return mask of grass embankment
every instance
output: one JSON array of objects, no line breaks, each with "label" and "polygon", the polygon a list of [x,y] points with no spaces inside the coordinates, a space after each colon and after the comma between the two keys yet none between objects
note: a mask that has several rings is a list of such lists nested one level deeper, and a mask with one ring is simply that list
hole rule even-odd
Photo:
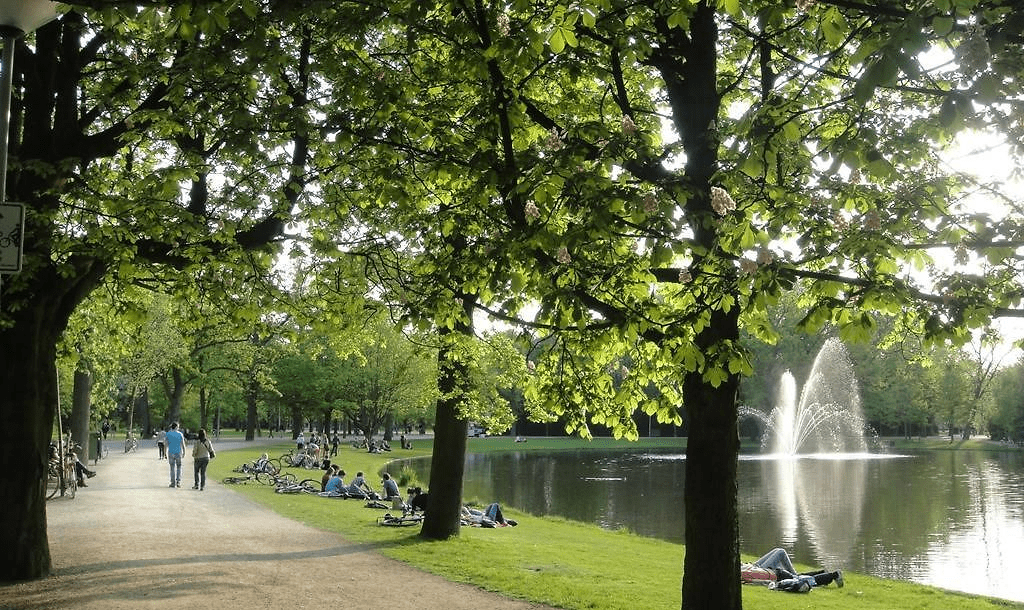
[{"label": "grass embankment", "polygon": [[[537,517],[503,506],[506,517],[518,520],[520,526],[494,529],[463,528],[459,538],[441,543],[418,539],[418,527],[400,528],[378,526],[377,520],[386,511],[366,508],[363,501],[274,494],[270,488],[253,484],[234,486],[241,493],[287,517],[338,534],[351,541],[375,545],[381,553],[453,581],[464,582],[511,597],[569,609],[680,608],[681,569],[685,548],[681,545],[552,517]],[[894,608],[975,609],[1010,608],[1024,609],[1024,605],[938,590],[934,588],[854,574],[846,574],[846,588],[822,587],[806,595],[781,593],[754,586],[743,587],[744,607],[771,610],[810,608],[817,610],[890,610]],[[379,489],[378,474],[388,470],[395,478],[403,477],[402,468],[392,460],[431,455],[430,442],[416,441],[414,449],[374,455],[343,445],[336,461],[347,471],[349,480],[359,470],[367,474],[367,481]],[[530,439],[528,443],[515,443],[509,438],[469,439],[469,452],[574,450],[624,447],[624,443],[608,439],[581,440],[564,438]],[[257,457],[263,451],[276,456],[294,445],[284,441],[271,447],[256,447],[222,452],[210,465],[210,476],[217,480],[229,475],[232,468]],[[684,439],[643,439],[630,448],[683,447]],[[320,478],[320,471],[294,471],[301,478]]]},{"label": "grass embankment", "polygon": [[1021,451],[1020,447],[1011,446],[984,438],[974,438],[965,440],[958,438],[952,440],[948,437],[921,437],[908,439],[902,438],[886,438],[885,442],[889,448],[900,451],[919,450],[964,450],[997,452],[1008,451]]}]

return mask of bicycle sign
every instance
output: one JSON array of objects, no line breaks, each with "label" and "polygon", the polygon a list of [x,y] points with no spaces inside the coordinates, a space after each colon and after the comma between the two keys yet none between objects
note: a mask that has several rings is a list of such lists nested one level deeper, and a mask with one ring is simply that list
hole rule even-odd
[{"label": "bicycle sign", "polygon": [[0,204],[0,273],[16,273],[21,271],[22,265],[22,259],[24,227],[24,205],[19,203],[8,203]]}]

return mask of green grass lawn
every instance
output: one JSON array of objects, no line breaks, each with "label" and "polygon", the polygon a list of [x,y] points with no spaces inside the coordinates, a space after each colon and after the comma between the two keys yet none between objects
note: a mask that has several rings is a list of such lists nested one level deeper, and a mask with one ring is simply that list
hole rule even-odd
[{"label": "green grass lawn", "polygon": [[[289,518],[336,533],[353,542],[371,544],[385,555],[454,581],[468,583],[512,597],[569,609],[679,608],[684,546],[620,531],[606,531],[596,526],[552,517],[537,517],[503,506],[506,517],[517,520],[520,526],[492,529],[463,527],[459,538],[443,542],[419,540],[418,527],[398,528],[377,525],[385,510],[366,508],[363,501],[275,494],[271,488],[250,484],[233,486],[235,490]],[[756,586],[743,587],[745,608],[789,610],[802,608],[847,610],[1024,608],[1023,604],[942,591],[936,588],[848,573],[845,588],[823,587],[804,595],[775,592]],[[371,484],[379,489],[379,474],[388,470],[404,486],[424,483],[407,479],[414,473],[405,472],[392,460],[430,455],[430,441],[415,441],[414,449],[373,455],[343,445],[335,462],[345,468],[349,479],[361,469]],[[582,448],[623,448],[626,443],[609,439],[585,440],[568,438],[531,439],[526,443],[516,443],[510,438],[469,439],[469,452],[578,450]],[[273,457],[294,445],[286,441],[269,445],[267,440],[244,449],[219,452],[208,473],[216,481],[231,474],[231,469],[267,451]],[[684,447],[684,439],[645,439],[628,447]],[[321,471],[293,471],[301,478],[319,478]]]}]

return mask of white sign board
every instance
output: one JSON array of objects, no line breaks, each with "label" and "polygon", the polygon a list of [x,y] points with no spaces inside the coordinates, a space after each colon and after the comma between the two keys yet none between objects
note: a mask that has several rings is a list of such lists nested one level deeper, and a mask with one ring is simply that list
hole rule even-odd
[{"label": "white sign board", "polygon": [[24,229],[24,205],[19,203],[2,203],[0,207],[0,273],[16,273],[21,271],[22,265],[22,252]]}]

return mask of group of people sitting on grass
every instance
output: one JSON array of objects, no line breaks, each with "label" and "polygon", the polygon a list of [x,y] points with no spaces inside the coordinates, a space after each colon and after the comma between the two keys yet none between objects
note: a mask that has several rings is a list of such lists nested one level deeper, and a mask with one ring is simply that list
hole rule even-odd
[{"label": "group of people sitting on grass", "polygon": [[328,497],[339,497],[389,501],[393,502],[396,508],[404,505],[397,485],[388,472],[382,475],[382,489],[381,493],[374,491],[367,482],[362,471],[357,472],[354,478],[347,485],[345,481],[346,472],[336,464],[325,461],[324,473],[321,479],[322,491],[321,495]]},{"label": "group of people sitting on grass", "polygon": [[379,495],[367,484],[363,472],[358,472],[348,485],[345,481],[346,472],[336,464],[327,463],[321,481],[324,496],[366,499],[378,499]]},{"label": "group of people sitting on grass", "polygon": [[[382,474],[382,491],[379,495],[368,484],[362,471],[358,472],[348,485],[345,481],[346,472],[336,464],[326,463],[321,482],[323,491],[319,494],[326,497],[355,498],[375,501],[392,502],[392,509],[401,509],[404,516],[427,513],[429,496],[419,487],[408,488],[408,499],[403,501],[397,484],[387,472]],[[462,506],[461,519],[462,525],[484,527],[488,528],[514,526],[518,525],[517,521],[505,518],[498,503],[492,503],[486,509],[481,510],[467,506]]]}]

